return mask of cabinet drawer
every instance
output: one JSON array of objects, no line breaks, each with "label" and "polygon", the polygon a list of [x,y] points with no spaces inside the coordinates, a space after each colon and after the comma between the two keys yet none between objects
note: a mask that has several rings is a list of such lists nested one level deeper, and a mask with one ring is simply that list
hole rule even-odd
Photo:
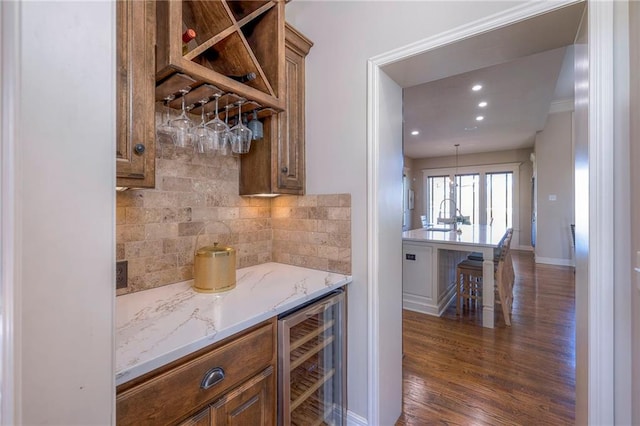
[{"label": "cabinet drawer", "polygon": [[210,351],[176,366],[118,394],[116,400],[117,425],[162,425],[174,423],[261,371],[267,366],[273,363],[275,350],[274,326],[272,321],[221,345],[214,347]]}]

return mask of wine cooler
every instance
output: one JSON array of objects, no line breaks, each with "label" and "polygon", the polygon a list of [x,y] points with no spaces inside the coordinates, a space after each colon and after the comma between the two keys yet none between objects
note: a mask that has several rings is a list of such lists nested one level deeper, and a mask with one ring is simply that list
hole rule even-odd
[{"label": "wine cooler", "polygon": [[326,425],[346,425],[346,311],[345,294],[341,289],[298,310],[281,315],[278,322],[279,344],[279,365],[278,384],[279,388],[278,421],[280,426],[297,425],[301,426]]}]

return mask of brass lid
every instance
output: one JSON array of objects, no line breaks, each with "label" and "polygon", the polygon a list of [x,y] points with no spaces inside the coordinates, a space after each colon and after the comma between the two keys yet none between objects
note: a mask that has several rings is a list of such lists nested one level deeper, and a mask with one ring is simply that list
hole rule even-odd
[{"label": "brass lid", "polygon": [[214,246],[208,246],[202,247],[196,251],[196,256],[214,257],[215,256],[227,256],[236,251],[232,247],[218,246],[218,243],[214,243]]}]

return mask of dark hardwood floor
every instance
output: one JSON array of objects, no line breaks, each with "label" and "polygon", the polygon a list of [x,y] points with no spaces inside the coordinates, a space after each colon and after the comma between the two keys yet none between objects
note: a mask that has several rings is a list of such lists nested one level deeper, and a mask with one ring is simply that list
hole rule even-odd
[{"label": "dark hardwood floor", "polygon": [[514,303],[511,328],[505,325],[499,306],[496,310],[496,327],[492,329],[481,328],[480,309],[456,316],[455,303],[440,318],[404,310],[403,323],[403,414],[396,425],[428,425],[432,424],[453,425],[558,425],[573,424],[575,417],[575,342],[574,268],[534,264],[532,253],[512,251],[516,280],[514,290]]}]

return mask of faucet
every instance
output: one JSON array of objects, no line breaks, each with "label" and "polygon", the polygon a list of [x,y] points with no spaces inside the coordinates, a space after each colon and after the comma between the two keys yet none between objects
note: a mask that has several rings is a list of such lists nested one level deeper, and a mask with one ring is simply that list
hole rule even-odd
[{"label": "faucet", "polygon": [[[458,209],[457,204],[454,199],[448,198],[444,198],[441,202],[439,206],[439,210],[437,222],[444,224],[453,224],[453,230],[458,231],[457,226],[459,217],[463,217],[461,211]],[[454,207],[454,215],[450,217],[442,217],[442,205],[447,201],[453,203]],[[459,213],[459,216],[456,215],[456,212]]]}]

